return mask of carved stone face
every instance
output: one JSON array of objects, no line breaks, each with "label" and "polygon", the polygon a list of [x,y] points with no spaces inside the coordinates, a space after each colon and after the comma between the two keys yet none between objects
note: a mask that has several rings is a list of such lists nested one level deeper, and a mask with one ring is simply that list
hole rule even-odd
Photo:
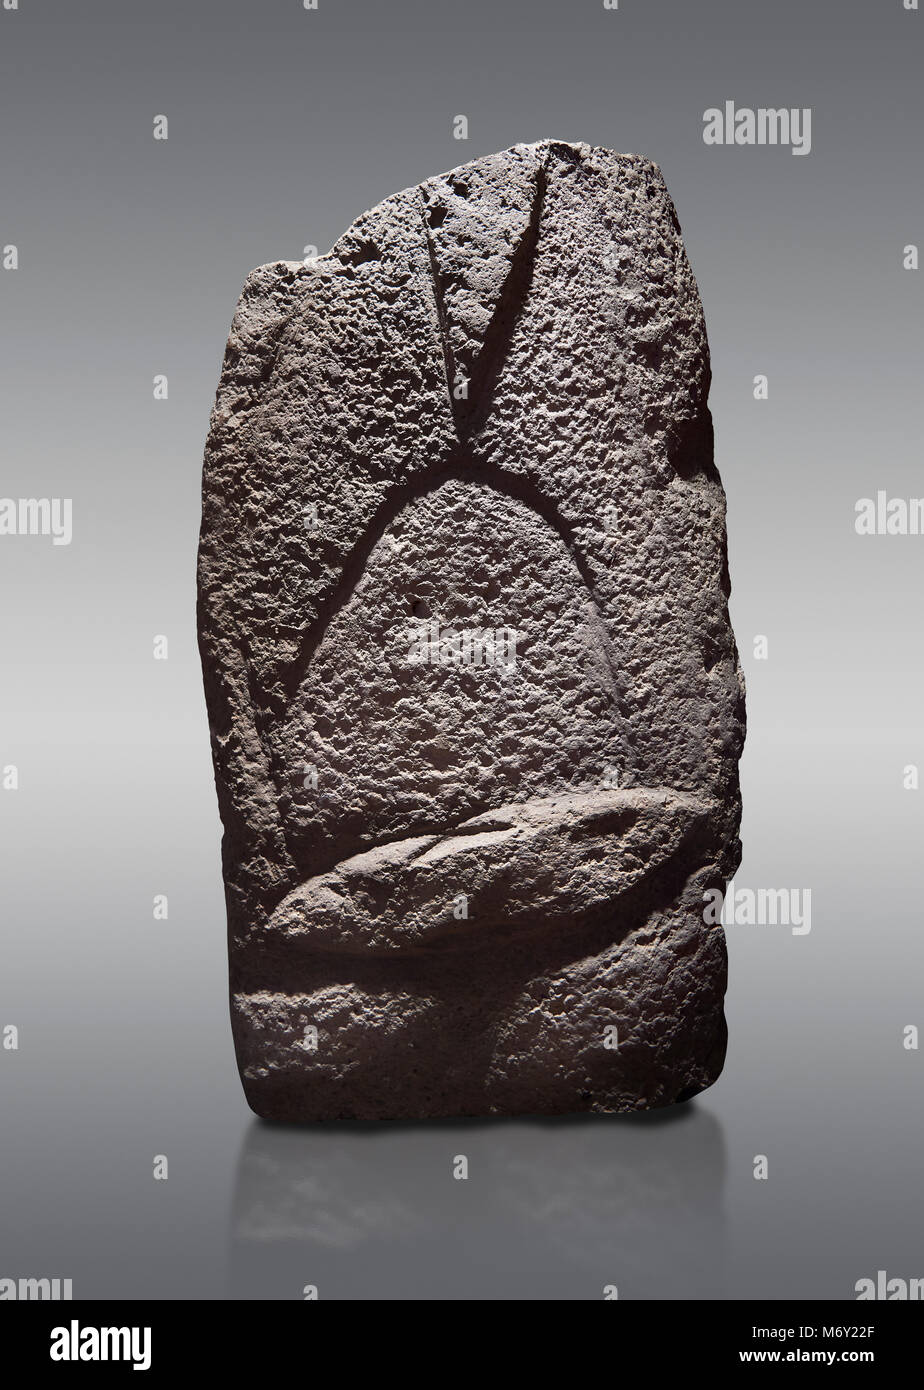
[{"label": "carved stone face", "polygon": [[233,327],[206,459],[200,574],[200,636],[223,821],[235,1040],[247,1097],[259,1115],[295,1119],[636,1109],[692,1095],[717,1076],[724,1053],[724,938],[703,920],[703,896],[737,866],[737,761],[743,735],[742,686],[727,615],[723,495],[711,460],[707,355],[698,298],[661,175],[647,162],[577,145],[521,146],[388,200],[312,266],[267,266],[248,281]]}]

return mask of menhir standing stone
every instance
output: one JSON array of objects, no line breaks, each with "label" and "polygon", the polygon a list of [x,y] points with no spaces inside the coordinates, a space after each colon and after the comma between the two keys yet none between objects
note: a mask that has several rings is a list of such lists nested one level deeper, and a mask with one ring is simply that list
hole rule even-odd
[{"label": "menhir standing stone", "polygon": [[205,459],[199,574],[199,633],[224,839],[233,1031],[246,1098],[260,1116],[291,1120],[633,1110],[684,1100],[716,1080],[723,1064],[726,957],[722,927],[704,920],[704,893],[722,888],[740,861],[738,766],[744,731],[743,688],[729,617],[723,491],[712,460],[708,350],[699,296],[662,174],[650,161],[581,145],[545,141],[484,158],[393,197],[360,218],[327,256],[259,267],[246,282],[231,328]]}]

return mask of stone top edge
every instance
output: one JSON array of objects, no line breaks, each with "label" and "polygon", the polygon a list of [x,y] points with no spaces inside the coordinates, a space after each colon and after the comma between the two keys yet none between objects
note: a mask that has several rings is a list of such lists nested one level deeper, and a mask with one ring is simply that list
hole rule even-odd
[{"label": "stone top edge", "polygon": [[582,163],[602,158],[647,170],[663,183],[663,175],[659,165],[649,157],[631,152],[620,152],[606,146],[592,145],[587,142],[549,139],[532,142],[519,142],[498,151],[476,157],[435,174],[395,192],[356,216],[336,240],[330,250],[308,260],[286,260],[281,258],[258,265],[248,275],[247,282],[268,274],[298,274],[309,275],[315,271],[324,269],[326,264],[337,259],[337,248],[354,230],[361,219],[369,218],[381,210],[400,205],[403,201],[432,184],[514,153],[529,154],[559,150],[573,152]]}]

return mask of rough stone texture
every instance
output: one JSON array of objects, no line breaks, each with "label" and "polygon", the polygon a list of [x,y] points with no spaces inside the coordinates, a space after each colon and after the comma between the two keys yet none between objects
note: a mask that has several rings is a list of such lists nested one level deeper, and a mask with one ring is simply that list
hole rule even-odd
[{"label": "rough stone texture", "polygon": [[[724,885],[740,860],[738,764],[744,733],[743,683],[729,621],[723,490],[713,463],[708,350],[699,296],[661,172],[648,160],[581,145],[547,141],[484,158],[397,195],[361,217],[325,257],[262,266],[247,279],[231,329],[206,451],[199,567],[199,632],[224,840],[233,1033],[247,1099],[260,1116],[296,1120],[639,1109],[680,1101],[713,1083],[724,1061],[725,944],[721,926],[703,923],[703,892]],[[515,632],[515,656],[478,663],[446,633]],[[443,638],[425,662],[409,660],[418,629]]]}]

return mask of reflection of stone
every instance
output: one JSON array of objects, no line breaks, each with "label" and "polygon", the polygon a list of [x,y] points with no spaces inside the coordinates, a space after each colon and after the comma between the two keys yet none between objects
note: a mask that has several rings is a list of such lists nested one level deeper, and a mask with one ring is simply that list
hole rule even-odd
[{"label": "reflection of stone", "polygon": [[[712,1083],[724,1059],[724,935],[702,919],[703,890],[721,885],[739,862],[737,760],[743,735],[743,691],[727,610],[724,497],[712,460],[708,355],[699,299],[663,179],[648,160],[548,141],[483,159],[392,198],[359,219],[326,257],[262,267],[248,279],[231,330],[205,461],[198,621],[225,845],[234,1040],[248,1101],[260,1115],[291,1120],[628,1110],[667,1105]],[[424,659],[411,659],[419,627],[429,631]]]},{"label": "reflection of stone", "polygon": [[[293,1129],[277,1132],[291,1137],[294,1143],[250,1147],[242,1157],[236,1201],[235,1231],[239,1240],[260,1242],[299,1241],[325,1248],[353,1250],[374,1239],[403,1240],[421,1229],[421,1215],[406,1205],[406,1197],[377,1192],[353,1154],[335,1153],[333,1171],[314,1172],[294,1156],[305,1152],[304,1135]],[[364,1191],[359,1184],[361,1174],[367,1183]]]},{"label": "reflection of stone", "polygon": [[[667,1120],[656,1114],[622,1118],[604,1129],[605,1140],[598,1142],[592,1128],[581,1129],[574,1140],[561,1129],[544,1130],[541,1144],[521,1144],[505,1157],[505,1175],[499,1198],[525,1227],[537,1221],[550,1244],[581,1263],[601,1264],[613,1259],[616,1272],[629,1279],[625,1296],[704,1297],[720,1280],[724,1264],[724,1213],[722,1203],[726,1154],[721,1129],[714,1116],[693,1106]],[[642,1295],[635,1281],[642,1277],[651,1281],[651,1295]]]},{"label": "reflection of stone", "polygon": [[[317,1283],[322,1297],[601,1297],[604,1284],[616,1283],[622,1298],[703,1298],[723,1295],[725,1251],[724,1217],[725,1147],[719,1122],[694,1104],[661,1117],[649,1116],[401,1127],[373,1131],[304,1129],[252,1124],[246,1133],[238,1164],[232,1228],[232,1295],[241,1298],[298,1298],[305,1284]],[[452,1180],[452,1157],[459,1152],[469,1158],[469,1178],[463,1183]]]}]

